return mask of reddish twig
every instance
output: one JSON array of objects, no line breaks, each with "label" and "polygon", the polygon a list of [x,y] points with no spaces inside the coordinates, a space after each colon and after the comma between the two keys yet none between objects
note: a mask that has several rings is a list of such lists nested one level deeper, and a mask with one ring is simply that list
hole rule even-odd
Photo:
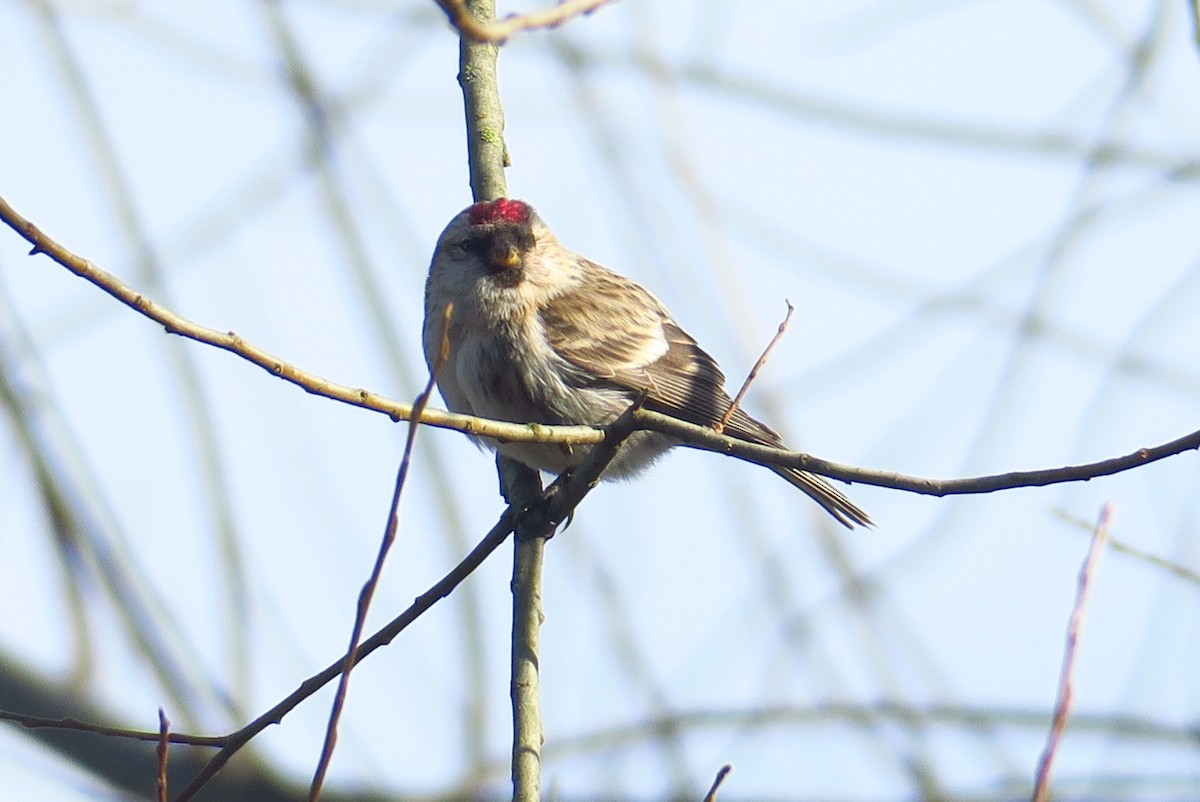
[{"label": "reddish twig", "polygon": [[500,20],[481,21],[473,14],[464,0],[435,0],[438,6],[445,12],[451,23],[463,37],[482,43],[502,44],[516,32],[540,29],[553,29],[576,17],[589,15],[600,7],[616,1],[614,0],[562,0],[556,5],[542,10],[510,15]]},{"label": "reddish twig", "polygon": [[794,312],[794,307],[790,300],[785,300],[787,311],[784,319],[779,325],[776,333],[772,338],[752,368],[732,402],[730,406],[721,419],[713,428],[718,434],[722,433],[732,418],[749,389],[751,384],[765,364],[771,353],[785,333]]},{"label": "reddish twig", "polygon": [[1090,547],[1079,574],[1076,598],[1069,623],[1052,726],[1039,765],[1032,799],[1036,802],[1045,802],[1048,793],[1051,770],[1062,737],[1073,700],[1073,677],[1079,637],[1081,633],[1090,592],[1091,584],[1107,539],[1112,516],[1112,507],[1107,503],[1102,509],[1094,529]]},{"label": "reddish twig", "polygon": [[317,802],[337,741],[337,727],[344,705],[351,673],[357,660],[360,642],[370,604],[379,582],[386,557],[395,541],[398,528],[398,508],[410,466],[419,419],[432,394],[438,372],[449,353],[449,327],[454,304],[447,304],[443,311],[441,343],[438,356],[430,371],[427,383],[413,404],[414,416],[410,424],[392,496],[384,535],[371,573],[360,593],[351,637],[330,714],[322,750],[309,791],[308,802]]},{"label": "reddish twig", "polygon": [[159,723],[159,737],[156,750],[157,766],[156,791],[157,802],[168,802],[168,781],[167,772],[170,722],[161,707],[158,711]]}]

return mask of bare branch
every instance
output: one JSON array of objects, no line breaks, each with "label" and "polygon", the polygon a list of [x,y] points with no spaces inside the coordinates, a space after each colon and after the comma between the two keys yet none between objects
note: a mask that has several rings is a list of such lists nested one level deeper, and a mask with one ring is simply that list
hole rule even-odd
[{"label": "bare branch", "polygon": [[[13,722],[29,729],[55,729],[79,731],[109,737],[148,742],[159,742],[162,737],[161,731],[148,731],[114,727],[90,723],[69,717],[61,718],[50,718],[0,710],[0,720]],[[170,743],[206,747],[223,747],[227,741],[226,736],[205,736],[189,735],[176,732],[169,733],[167,737]]]},{"label": "bare branch", "polygon": [[308,802],[317,802],[337,740],[337,727],[346,699],[351,672],[357,661],[358,649],[371,601],[379,582],[385,560],[395,540],[398,529],[400,500],[409,470],[420,416],[432,394],[438,372],[446,359],[449,347],[449,328],[454,306],[448,303],[443,311],[441,342],[437,359],[431,369],[425,386],[413,405],[414,417],[410,424],[394,487],[384,533],[374,566],[360,593],[349,646],[332,706],[321,753],[309,791]]},{"label": "bare branch", "polygon": [[[490,531],[462,561],[417,599],[402,613],[362,643],[353,659],[355,665],[377,649],[388,644],[429,609],[452,592],[518,527],[526,525],[525,520],[543,521],[555,526],[565,520],[593,487],[624,441],[634,430],[635,410],[631,408],[603,431],[604,439],[573,472],[560,476],[544,493],[540,502],[523,509],[510,504]],[[323,670],[304,681],[295,691],[241,729],[221,739],[222,746],[174,802],[191,800],[215,774],[246,744],[270,725],[277,723],[306,699],[342,673],[348,663],[345,654]]]},{"label": "bare branch", "polygon": [[1035,487],[1087,480],[1122,472],[1191,450],[1200,449],[1200,430],[1154,447],[1144,447],[1124,456],[1079,465],[952,479],[925,478],[894,472],[860,468],[828,461],[800,452],[792,452],[755,444],[718,434],[706,427],[695,426],[652,411],[642,410],[637,413],[637,427],[669,434],[691,446],[736,457],[756,464],[795,467],[817,474],[846,481],[936,496],[981,494],[1022,487]]},{"label": "bare branch", "polygon": [[466,0],[435,0],[438,6],[445,12],[451,23],[460,33],[463,38],[482,43],[502,44],[515,33],[532,30],[556,28],[575,17],[587,15],[616,0],[563,0],[556,5],[542,10],[510,15],[501,20],[481,19],[473,13]]},{"label": "bare branch", "polygon": [[[478,41],[464,34],[460,39],[458,79],[463,95],[470,181],[474,201],[479,202],[507,196],[505,169],[510,163],[504,137],[504,114],[500,99],[496,66],[499,47],[487,40]],[[486,26],[491,23],[495,13],[495,0],[456,0],[452,4],[458,11],[463,25]],[[456,16],[447,8],[452,20]]]},{"label": "bare branch", "polygon": [[[541,769],[540,752],[543,736],[540,708],[539,639],[541,620],[541,579],[545,540],[554,534],[555,524],[528,520],[516,530],[511,584],[512,612],[510,660],[510,691],[513,727],[511,774],[514,802],[537,802],[541,795]],[[507,196],[505,169],[510,163],[504,136],[504,117],[496,69],[499,45],[477,34],[494,25],[495,0],[439,1],[461,32],[459,80],[463,95],[472,197],[477,203]],[[497,467],[502,495],[509,504],[523,509],[543,494],[540,472],[497,453]],[[448,348],[448,340],[444,338],[443,349]]]},{"label": "bare branch", "polygon": [[1052,767],[1066,724],[1073,700],[1073,681],[1074,667],[1087,604],[1090,595],[1091,583],[1107,540],[1112,516],[1112,507],[1107,503],[1101,510],[1098,521],[1094,529],[1090,547],[1079,574],[1077,593],[1069,624],[1053,722],[1038,768],[1033,798],[1034,802],[1045,802],[1049,791],[1049,781]]},{"label": "bare branch", "polygon": [[511,775],[514,802],[539,802],[541,795],[541,751],[544,735],[540,702],[540,629],[543,612],[541,604],[542,570],[546,539],[554,532],[543,528],[525,533],[517,531],[511,584],[513,603],[510,666],[511,681],[510,688],[513,722]]},{"label": "bare branch", "polygon": [[[691,446],[728,455],[759,464],[795,467],[839,480],[938,496],[988,493],[1020,487],[1031,487],[1088,480],[1129,470],[1200,447],[1200,430],[1157,446],[1142,448],[1128,455],[1080,465],[952,479],[925,478],[895,472],[859,468],[824,460],[805,454],[753,444],[714,432],[711,428],[698,426],[646,410],[639,410],[634,416],[635,427],[669,434]],[[307,392],[389,415],[394,421],[413,419],[413,406],[388,399],[374,392],[334,383],[298,368],[229,332],[223,333],[188,320],[143,296],[110,274],[64,248],[17,212],[0,196],[0,218],[33,246],[31,254],[43,253],[73,273],[89,281],[125,305],[160,324],[169,332],[231,352]],[[552,426],[495,421],[426,408],[418,418],[422,424],[490,437],[502,442],[528,442],[591,445],[601,442],[605,437],[603,429],[583,426]]]},{"label": "bare branch", "polygon": [[[389,415],[394,421],[408,420],[413,417],[412,405],[391,400],[371,391],[338,384],[302,370],[247,342],[232,331],[222,332],[190,321],[146,297],[117,278],[59,244],[18,213],[0,196],[0,218],[33,246],[29,254],[44,254],[69,271],[93,284],[120,302],[159,324],[168,332],[233,353],[310,393]],[[543,426],[486,421],[433,409],[426,411],[419,421],[423,424],[453,429],[471,434],[492,436],[508,442],[529,441],[579,445],[598,443],[604,438],[602,432],[592,427],[555,427],[554,432]]]},{"label": "bare branch", "polygon": [[782,338],[787,329],[795,309],[790,300],[785,300],[787,310],[784,320],[780,323],[776,333],[772,338],[752,368],[732,402],[731,406],[725,413],[714,429],[718,433],[723,433],[724,429],[732,418],[751,385],[765,364],[770,354]]}]

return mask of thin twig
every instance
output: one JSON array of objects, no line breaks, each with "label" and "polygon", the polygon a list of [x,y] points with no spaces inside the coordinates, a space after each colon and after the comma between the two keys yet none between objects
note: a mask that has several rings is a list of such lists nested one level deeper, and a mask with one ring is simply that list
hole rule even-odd
[{"label": "thin twig", "polygon": [[587,15],[616,0],[563,0],[556,5],[542,10],[510,15],[501,20],[493,20],[490,15],[484,19],[471,12],[475,5],[465,0],[435,0],[464,39],[469,39],[481,43],[502,44],[516,32],[540,29],[553,29],[575,17]]},{"label": "thin twig", "polygon": [[[647,410],[638,410],[635,427],[667,433],[692,446],[764,465],[794,467],[841,480],[936,496],[988,493],[1002,490],[1088,480],[1129,470],[1200,447],[1200,430],[1157,446],[1143,448],[1124,456],[1080,465],[952,479],[936,479],[850,466],[816,458],[811,455],[763,446],[718,434],[709,427],[698,426]],[[413,406],[388,399],[374,392],[334,383],[298,368],[229,332],[222,332],[191,322],[140,294],[110,274],[64,248],[17,212],[0,196],[0,218],[33,246],[31,254],[42,253],[144,316],[164,326],[165,331],[228,351],[315,395],[389,415],[394,421],[413,419]],[[421,424],[491,437],[501,442],[529,442],[583,446],[599,443],[605,437],[602,429],[584,426],[550,426],[497,421],[426,408],[419,417]]]},{"label": "thin twig", "polygon": [[170,736],[170,722],[161,707],[158,711],[159,723],[159,737],[156,749],[157,770],[156,785],[156,794],[157,802],[168,802],[169,797],[167,772]]},{"label": "thin twig", "polygon": [[1061,669],[1054,717],[1046,745],[1040,760],[1032,799],[1036,802],[1045,802],[1048,793],[1051,770],[1062,737],[1073,700],[1073,678],[1079,638],[1081,633],[1093,578],[1107,540],[1112,517],[1112,504],[1104,504],[1095,527],[1088,552],[1079,574],[1076,598],[1069,623],[1065,650]]},{"label": "thin twig", "polygon": [[726,764],[719,769],[709,790],[703,799],[703,802],[716,802],[718,790],[732,769],[731,764]]},{"label": "thin twig", "polygon": [[449,329],[454,304],[447,304],[443,311],[440,346],[438,355],[432,367],[426,384],[414,403],[414,420],[410,423],[400,464],[395,482],[383,538],[371,573],[360,593],[349,646],[332,706],[321,753],[309,791],[308,802],[317,802],[337,742],[337,727],[344,705],[351,673],[357,660],[359,645],[371,601],[379,582],[385,560],[396,539],[400,499],[408,476],[420,415],[432,394],[438,372],[446,360],[449,349]]},{"label": "thin twig", "polygon": [[[381,646],[385,646],[439,601],[447,596],[497,548],[506,540],[516,524],[519,511],[509,507],[495,525],[463,560],[418,598],[400,615],[360,644],[355,659],[355,665]],[[239,730],[224,737],[222,748],[204,767],[174,802],[186,802],[194,797],[213,776],[239,751],[251,740],[270,725],[279,723],[288,713],[321,688],[341,674],[347,663],[343,655],[325,669],[302,682],[298,688],[271,708]]]},{"label": "thin twig", "polygon": [[937,479],[856,467],[825,460],[800,452],[792,452],[755,444],[718,434],[708,427],[696,426],[656,412],[642,410],[637,413],[637,428],[669,434],[693,447],[728,455],[761,465],[793,467],[851,483],[859,483],[936,496],[981,494],[1022,487],[1033,487],[1088,480],[1129,470],[1191,450],[1200,449],[1200,430],[1154,447],[1145,447],[1126,455],[1096,462],[1058,468],[1021,471],[954,479]]},{"label": "thin twig", "polygon": [[[114,727],[86,722],[70,717],[54,718],[28,715],[0,709],[0,720],[13,722],[29,729],[53,729],[77,731],[108,737],[158,743],[163,734],[158,731],[148,731]],[[219,748],[225,746],[228,741],[227,736],[201,736],[174,732],[168,734],[168,740],[174,744]]]},{"label": "thin twig", "polygon": [[717,424],[713,428],[718,434],[722,433],[734,415],[750,386],[765,364],[771,353],[782,338],[786,331],[794,312],[794,307],[790,300],[785,300],[787,311],[784,319],[779,325],[776,333],[772,338],[749,373],[728,409]]},{"label": "thin twig", "polygon": [[[230,352],[262,368],[272,375],[289,382],[312,394],[386,414],[396,421],[413,419],[412,405],[388,399],[374,392],[335,383],[300,369],[248,342],[232,331],[220,331],[191,321],[152,300],[94,264],[68,250],[14,210],[4,199],[0,196],[0,219],[31,244],[30,255],[44,254],[61,266],[94,285],[134,311],[163,326],[167,332]],[[495,422],[428,408],[419,420],[423,424],[491,437],[510,442],[540,442],[579,445],[595,444],[603,439],[603,433],[593,427],[555,427]]]}]

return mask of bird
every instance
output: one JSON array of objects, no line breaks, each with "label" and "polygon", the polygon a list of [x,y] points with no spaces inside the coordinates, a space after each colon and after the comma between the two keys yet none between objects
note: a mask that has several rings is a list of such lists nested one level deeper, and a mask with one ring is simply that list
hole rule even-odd
[{"label": "bird", "polygon": [[[425,285],[423,343],[425,358],[447,407],[454,412],[505,422],[605,426],[640,398],[644,408],[704,427],[716,427],[733,404],[717,362],[679,325],[659,299],[643,286],[564,247],[531,205],[518,199],[502,198],[475,203],[454,216],[438,238]],[[502,441],[475,436],[476,442],[531,468],[557,474],[579,465],[589,446]],[[799,468],[767,466],[810,497],[845,527],[873,525],[869,515],[825,479]],[[682,441],[656,431],[635,431],[622,445],[601,478],[607,480],[633,477]],[[724,428],[724,434],[751,443],[784,449],[782,437],[737,406]],[[454,310],[446,323],[443,312],[450,303]],[[445,360],[440,359],[445,338]]]}]

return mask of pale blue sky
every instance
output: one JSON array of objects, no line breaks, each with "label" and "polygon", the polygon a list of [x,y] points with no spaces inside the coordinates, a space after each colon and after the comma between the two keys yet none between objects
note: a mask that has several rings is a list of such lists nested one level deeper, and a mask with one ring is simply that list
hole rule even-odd
[{"label": "pale blue sky", "polygon": [[[793,301],[798,313],[746,404],[803,450],[837,461],[922,475],[958,476],[1092,461],[1168,440],[1197,428],[1200,283],[1196,185],[1200,65],[1186,4],[1108,1],[741,3],[623,0],[557,32],[520,35],[500,53],[513,195],[534,203],[565,244],[651,287],[738,383]],[[722,763],[735,765],[722,798],[911,800],[920,793],[914,765],[948,796],[1027,795],[1046,728],[998,723],[984,734],[952,723],[856,723],[797,714],[832,702],[1050,711],[1085,533],[1054,511],[1091,521],[1106,500],[1116,505],[1114,536],[1187,565],[1197,566],[1198,466],[1195,452],[1117,478],[944,501],[858,485],[848,491],[879,527],[845,534],[768,470],[682,450],[635,482],[598,488],[548,549],[542,662],[548,745],[544,784],[567,797],[701,795]],[[61,2],[53,22],[25,3],[0,5],[0,60],[7,125],[0,126],[0,195],[62,243],[187,317],[245,338],[318,375],[408,400],[425,380],[419,345],[422,285],[432,245],[445,222],[469,202],[455,37],[429,2],[284,2],[284,23],[316,84],[332,146],[314,149],[312,119],[292,92],[264,7],[250,3]],[[255,715],[338,655],[380,536],[404,430],[383,417],[307,395],[224,352],[178,341],[0,231],[0,355],[32,399],[39,425],[125,565],[140,575],[194,687],[228,691]],[[435,794],[465,780],[473,741],[483,752],[486,789],[508,787],[507,548],[451,598],[356,672],[330,782]],[[1078,667],[1078,711],[1196,726],[1198,589],[1124,555],[1105,556]],[[384,623],[455,563],[500,514],[491,459],[454,432],[422,431],[397,543],[371,621]],[[0,532],[0,649],[58,677],[72,669],[71,630],[51,540],[11,426],[0,427]],[[1193,798],[1200,789],[1195,745],[1069,730],[1057,772],[1063,798]],[[167,347],[183,347],[205,388],[225,490],[248,575],[246,674],[233,667],[220,553],[193,427]],[[87,588],[96,654],[89,687],[132,725],[153,728],[156,706],[186,722],[133,647],[105,595]],[[13,730],[0,729],[0,784],[27,800],[96,798]],[[323,693],[258,739],[264,754],[298,779],[311,774],[330,701]],[[768,726],[722,723],[571,751],[574,741],[668,712],[748,714],[793,712]],[[195,691],[196,729],[218,733],[236,726],[203,690]],[[486,725],[473,739],[464,734],[467,699],[484,704]],[[161,281],[138,266],[139,238],[158,255]],[[468,637],[484,656],[473,675]],[[1119,797],[1113,777],[1137,780]]]}]

